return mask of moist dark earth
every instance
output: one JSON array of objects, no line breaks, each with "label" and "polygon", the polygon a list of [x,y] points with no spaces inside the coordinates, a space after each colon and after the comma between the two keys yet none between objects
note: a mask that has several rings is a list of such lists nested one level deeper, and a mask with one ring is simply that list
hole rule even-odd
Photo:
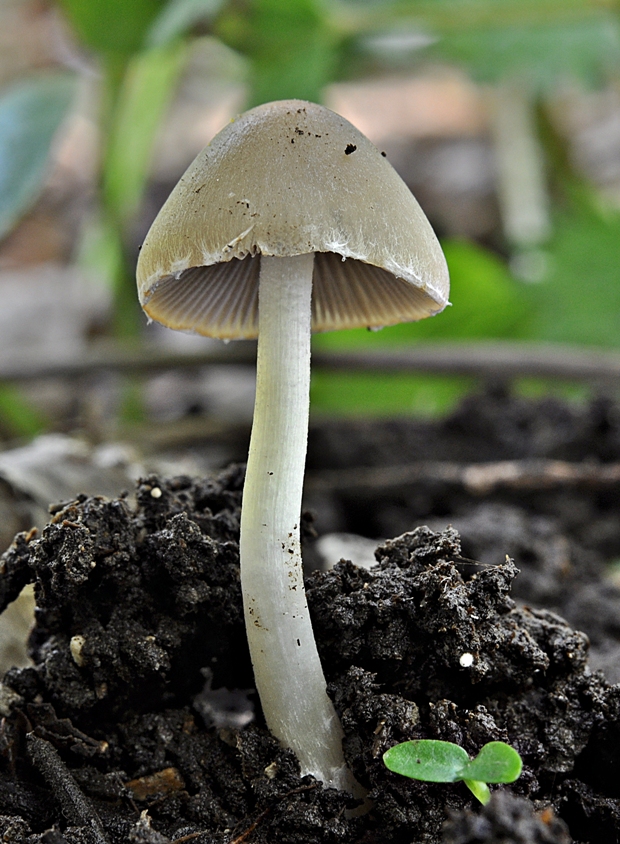
[{"label": "moist dark earth", "polygon": [[[268,735],[256,700],[243,626],[238,564],[238,532],[244,466],[234,465],[207,479],[148,477],[116,500],[83,497],[51,507],[51,523],[39,534],[19,534],[2,559],[1,607],[12,601],[27,582],[35,583],[36,625],[29,644],[35,667],[9,670],[0,688],[0,841],[32,844],[182,844],[416,844],[620,842],[620,685],[620,593],[613,583],[613,564],[620,552],[620,407],[604,397],[578,408],[550,399],[532,402],[496,388],[470,398],[442,422],[323,423],[310,431],[304,546],[310,562],[317,531],[352,531],[381,540],[371,570],[342,561],[329,571],[310,571],[307,580],[308,598],[330,693],[343,722],[345,755],[358,781],[369,791],[370,811],[356,815],[351,798],[300,774],[294,756]],[[391,773],[382,765],[382,753],[397,742],[417,737],[455,741],[473,755],[489,740],[509,741],[523,757],[523,775],[511,786],[492,786],[492,801],[483,808],[462,784],[422,784]],[[470,666],[461,666],[463,653],[474,657]]]}]

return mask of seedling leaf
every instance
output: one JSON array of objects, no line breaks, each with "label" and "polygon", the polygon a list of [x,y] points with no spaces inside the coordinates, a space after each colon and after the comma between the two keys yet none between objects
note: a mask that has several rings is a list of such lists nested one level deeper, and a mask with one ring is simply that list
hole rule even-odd
[{"label": "seedling leaf", "polygon": [[500,741],[488,742],[473,760],[466,763],[463,770],[463,779],[471,779],[487,783],[505,783],[512,782],[518,778],[522,769],[522,761],[518,753],[509,745]]},{"label": "seedling leaf", "polygon": [[431,740],[414,740],[399,744],[389,749],[383,756],[384,763],[389,770],[413,779],[431,782],[455,782],[464,778],[463,773],[464,768],[469,762],[469,758],[465,750],[459,746],[450,742]]},{"label": "seedling leaf", "polygon": [[490,742],[484,746],[474,760],[470,760],[465,750],[459,746],[450,742],[431,740],[415,740],[402,743],[389,749],[383,756],[384,763],[389,770],[414,779],[432,782],[450,782],[463,781],[478,800],[485,805],[490,799],[490,791],[486,783],[503,783],[512,782],[518,778],[522,769],[522,762],[518,753],[509,745],[503,742]]}]

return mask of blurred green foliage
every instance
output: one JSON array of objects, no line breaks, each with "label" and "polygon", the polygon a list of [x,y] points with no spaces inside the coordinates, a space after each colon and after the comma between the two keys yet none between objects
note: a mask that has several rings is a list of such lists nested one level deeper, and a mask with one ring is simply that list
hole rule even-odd
[{"label": "blurred green foliage", "polygon": [[100,119],[103,144],[100,175],[100,215],[85,241],[90,254],[84,255],[84,260],[92,265],[98,259],[114,293],[113,329],[116,336],[127,339],[136,338],[141,332],[144,321],[136,299],[134,284],[135,255],[128,254],[127,243],[128,233],[139,208],[150,172],[152,153],[158,133],[187,58],[187,30],[198,23],[210,20],[218,11],[221,4],[215,0],[132,0],[131,4],[119,0],[58,0],[79,40],[98,57],[103,79]]},{"label": "blurred green foliage", "polygon": [[509,77],[517,76],[539,90],[554,90],[559,79],[578,79],[591,86],[599,85],[620,69],[620,23],[615,16],[609,14],[584,20],[522,24],[516,23],[509,28],[495,26],[468,33],[454,33],[452,37],[438,43],[435,51],[443,57],[465,66],[477,81],[494,83]]},{"label": "blurred green foliage", "polygon": [[312,375],[311,390],[311,412],[313,416],[349,417],[370,416],[374,417],[423,416],[437,416],[447,412],[472,389],[475,379],[436,375],[412,375],[396,373],[375,374],[368,372],[331,372],[315,370]]},{"label": "blurred green foliage", "polygon": [[[463,240],[450,240],[442,244],[449,268],[451,280],[450,305],[442,314],[418,323],[405,323],[385,328],[379,332],[369,332],[365,329],[334,332],[314,336],[314,348],[321,350],[411,344],[432,340],[481,339],[492,337],[517,338],[524,335],[529,312],[527,292],[523,285],[511,276],[504,262],[478,245]],[[396,374],[392,375],[364,373],[315,373],[312,382],[312,412],[351,415],[369,413],[373,415],[392,415],[415,412],[435,415],[448,409],[472,388],[472,379],[448,377]]]},{"label": "blurred green foliage", "polygon": [[164,7],[166,0],[104,0],[58,0],[83,44],[93,51],[106,55],[120,55],[129,56],[142,49],[147,31]]},{"label": "blurred green foliage", "polygon": [[118,213],[120,225],[128,226],[138,210],[150,168],[150,150],[155,136],[164,116],[169,100],[171,89],[176,82],[185,57],[184,44],[173,44],[150,49],[133,58],[127,67],[113,117],[110,121],[109,134],[103,170],[103,189],[106,206]]},{"label": "blurred green foliage", "polygon": [[[532,257],[540,261],[540,274],[535,282],[525,283],[511,275],[506,261],[473,243],[452,240],[443,243],[451,278],[451,307],[436,317],[419,322],[393,326],[376,333],[361,329],[314,336],[314,347],[320,351],[404,344],[408,346],[425,341],[478,340],[493,338],[616,348],[620,345],[620,214],[598,212],[583,202],[558,211],[554,219],[554,234],[544,250]],[[395,374],[390,376],[353,373],[314,373],[313,378],[313,413],[390,415],[413,412],[434,415],[449,410],[473,385],[473,379]],[[582,401],[589,396],[589,388],[583,385],[555,384],[529,378],[518,383],[519,390],[523,395],[536,396],[550,392],[568,399]]]},{"label": "blurred green foliage", "polygon": [[332,82],[336,61],[337,41],[329,23],[329,5],[317,0],[247,0],[247,2],[231,3],[224,7],[216,25],[216,32],[227,44],[246,56],[250,64],[248,76],[250,86],[248,107],[269,101],[294,97],[314,101],[321,101],[325,84]]},{"label": "blurred green foliage", "polygon": [[[327,84],[334,81],[394,72],[411,73],[438,61],[461,67],[472,79],[489,84],[518,79],[532,92],[532,101],[543,112],[545,99],[567,81],[593,87],[620,78],[620,4],[614,0],[130,0],[57,0],[76,37],[101,72],[100,126],[102,139],[98,218],[84,230],[83,259],[103,272],[115,292],[114,331],[118,337],[136,337],[144,324],[135,296],[133,270],[136,256],[128,251],[129,238],[149,180],[153,147],[196,40],[207,35],[239,54],[246,67],[248,105],[281,98],[297,97],[320,101]],[[557,137],[541,128],[550,181],[563,189],[553,192],[553,236],[534,254],[514,257],[512,267],[536,264],[535,283],[526,284],[511,272],[507,244],[496,244],[496,252],[466,241],[446,240],[444,246],[452,278],[451,307],[439,316],[418,324],[395,326],[373,335],[365,331],[337,332],[315,338],[316,348],[331,349],[457,339],[510,338],[618,346],[620,290],[617,280],[620,215],[602,210],[591,186],[570,187],[572,162]],[[73,101],[76,84],[75,74],[49,74],[26,80],[0,93],[0,236],[8,232],[33,203],[45,177],[49,148]],[[388,413],[444,407],[470,385],[463,380],[318,373],[312,385],[315,410]]]},{"label": "blurred green foliage", "polygon": [[194,27],[213,19],[223,6],[224,0],[171,0],[164,7],[151,26],[147,35],[145,47],[162,47],[177,39],[181,38]]},{"label": "blurred green foliage", "polygon": [[25,437],[30,438],[42,433],[49,427],[49,423],[42,413],[32,406],[30,402],[24,398],[17,386],[10,384],[0,384],[0,430],[3,436],[9,438]]},{"label": "blurred green foliage", "polygon": [[315,335],[315,346],[324,350],[365,345],[410,344],[427,340],[470,339],[494,337],[518,337],[522,335],[528,312],[528,299],[524,286],[511,275],[504,261],[489,251],[474,243],[462,240],[446,240],[442,244],[450,272],[450,306],[438,315],[418,323],[404,323],[384,328],[379,332],[369,332],[366,328]]},{"label": "blurred green foliage", "polygon": [[345,6],[362,8],[366,11],[365,34],[351,44],[359,55],[373,56],[380,65],[402,69],[438,59],[462,66],[477,81],[494,83],[516,76],[540,90],[555,90],[559,81],[576,80],[588,85],[599,85],[620,70],[620,20],[614,0],[595,2],[591,0],[420,0],[409,2],[366,3],[350,0]]},{"label": "blurred green foliage", "polygon": [[101,214],[99,235],[102,240],[99,249],[110,249],[107,266],[111,268],[110,282],[114,291],[114,327],[116,335],[125,338],[135,338],[140,332],[143,320],[136,300],[134,278],[135,256],[129,255],[126,248],[126,235],[139,209],[150,171],[151,155],[156,136],[184,63],[185,49],[183,42],[174,41],[169,45],[151,48],[137,54],[126,64],[122,80],[115,89],[109,115],[101,178]]},{"label": "blurred green foliage", "polygon": [[616,213],[602,214],[582,205],[571,212],[567,211],[558,214],[555,221],[554,233],[546,251],[547,269],[539,283],[525,287],[528,304],[526,322],[519,336],[530,339],[597,346],[616,347],[620,344],[620,215]]},{"label": "blurred green foliage", "polygon": [[47,76],[34,77],[13,84],[0,98],[0,238],[8,233],[37,197],[46,171],[50,148],[55,135],[74,97],[77,81],[69,74],[61,73]]}]

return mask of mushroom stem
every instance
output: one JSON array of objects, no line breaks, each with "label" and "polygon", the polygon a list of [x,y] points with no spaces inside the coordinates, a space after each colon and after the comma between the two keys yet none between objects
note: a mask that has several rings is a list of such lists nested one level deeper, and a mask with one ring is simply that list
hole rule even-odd
[{"label": "mushroom stem", "polygon": [[278,739],[296,753],[304,775],[309,773],[329,785],[352,791],[354,782],[345,765],[342,749],[342,728],[332,703],[326,692],[326,684],[315,642],[304,589],[300,541],[300,515],[308,429],[310,373],[311,306],[313,253],[289,257],[261,257],[256,401],[243,497],[240,544],[241,578],[247,634],[257,688],[267,726]]}]

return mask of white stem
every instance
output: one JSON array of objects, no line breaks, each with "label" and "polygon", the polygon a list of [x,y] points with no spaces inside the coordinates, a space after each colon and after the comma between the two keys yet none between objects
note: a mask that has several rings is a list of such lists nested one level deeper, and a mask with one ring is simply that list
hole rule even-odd
[{"label": "white stem", "polygon": [[313,253],[289,258],[261,257],[256,401],[242,506],[240,550],[241,576],[247,634],[257,688],[268,727],[277,738],[296,753],[303,774],[310,773],[327,784],[353,791],[351,775],[346,768],[341,746],[342,728],[326,688],[309,616],[303,580],[300,540],[300,514],[307,444],[310,374],[311,298]]}]

